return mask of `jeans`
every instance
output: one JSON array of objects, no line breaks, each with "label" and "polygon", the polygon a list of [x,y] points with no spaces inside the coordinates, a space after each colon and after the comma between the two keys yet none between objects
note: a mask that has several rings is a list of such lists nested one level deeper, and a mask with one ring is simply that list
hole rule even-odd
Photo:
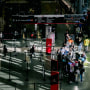
[{"label": "jeans", "polygon": [[78,48],[79,53],[80,52],[82,48],[82,45],[79,45]]},{"label": "jeans", "polygon": [[80,80],[82,83],[82,74],[80,74]]}]

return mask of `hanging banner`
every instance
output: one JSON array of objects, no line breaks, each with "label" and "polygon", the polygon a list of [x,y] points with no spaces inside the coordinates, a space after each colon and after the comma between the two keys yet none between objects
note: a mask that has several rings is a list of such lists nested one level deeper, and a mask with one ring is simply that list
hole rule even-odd
[{"label": "hanging banner", "polygon": [[52,39],[47,38],[46,41],[46,52],[47,54],[51,54],[52,44]]},{"label": "hanging banner", "polygon": [[58,85],[59,81],[59,72],[55,71],[51,71],[51,85],[50,90],[58,90],[59,86],[59,83]]},{"label": "hanging banner", "polygon": [[55,44],[55,32],[49,32],[48,37],[49,38],[53,39],[52,40],[52,44]]}]

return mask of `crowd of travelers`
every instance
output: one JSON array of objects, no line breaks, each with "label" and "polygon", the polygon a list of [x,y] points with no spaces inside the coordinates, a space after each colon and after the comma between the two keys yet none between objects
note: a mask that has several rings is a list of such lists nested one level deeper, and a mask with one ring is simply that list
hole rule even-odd
[{"label": "crowd of travelers", "polygon": [[[86,54],[88,51],[88,47],[90,42],[88,38],[88,35],[85,39],[83,33],[82,28],[78,27],[76,27],[75,32],[71,34],[70,34],[68,30],[66,30],[66,33],[64,35],[65,39],[62,46],[57,52],[58,67],[60,67],[57,69],[61,70],[63,76],[67,77],[67,80],[69,83],[74,82],[78,82],[79,79],[82,83],[83,79],[83,74],[85,70],[84,67],[84,63],[86,60]],[[35,51],[34,48],[34,44],[31,49],[30,47],[30,57],[32,63],[32,53],[33,55]],[[6,56],[7,52],[6,44],[5,46],[4,44],[3,51],[4,56]],[[0,39],[2,39],[1,37]]]},{"label": "crowd of travelers", "polygon": [[[57,52],[58,56],[57,55],[58,60],[57,58],[59,65],[58,63],[59,69],[60,70],[61,70],[63,77],[67,77],[67,81],[70,83],[72,82],[76,82],[81,81],[82,83],[83,79],[83,74],[85,70],[84,65],[85,60],[86,62],[86,54],[88,50],[89,42],[90,44],[89,39],[88,40],[86,36],[86,39],[83,39],[83,32],[81,30],[77,29],[79,31],[75,31],[75,34],[69,34],[69,32],[67,29],[66,32],[64,35],[65,36],[65,40],[62,47],[60,49],[59,48]],[[85,47],[84,48],[84,49],[81,48]],[[86,48],[88,49],[85,49]]]}]

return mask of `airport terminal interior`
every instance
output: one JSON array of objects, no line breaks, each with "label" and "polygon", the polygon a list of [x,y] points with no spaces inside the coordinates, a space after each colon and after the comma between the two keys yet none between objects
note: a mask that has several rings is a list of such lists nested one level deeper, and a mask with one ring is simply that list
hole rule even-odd
[{"label": "airport terminal interior", "polygon": [[0,0],[0,90],[90,90],[90,36],[90,0]]}]

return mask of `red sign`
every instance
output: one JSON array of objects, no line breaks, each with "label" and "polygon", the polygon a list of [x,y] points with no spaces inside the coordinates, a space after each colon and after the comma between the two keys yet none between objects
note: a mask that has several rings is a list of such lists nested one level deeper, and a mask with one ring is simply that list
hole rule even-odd
[{"label": "red sign", "polygon": [[55,71],[51,71],[51,89],[49,90],[58,90],[58,86],[59,78],[59,72]]},{"label": "red sign", "polygon": [[51,85],[51,89],[49,90],[58,90],[58,84],[53,84],[55,85]]},{"label": "red sign", "polygon": [[52,39],[47,38],[46,41],[46,53],[51,54],[52,43]]},{"label": "red sign", "polygon": [[35,34],[31,34],[31,37],[35,36],[33,35]]}]

